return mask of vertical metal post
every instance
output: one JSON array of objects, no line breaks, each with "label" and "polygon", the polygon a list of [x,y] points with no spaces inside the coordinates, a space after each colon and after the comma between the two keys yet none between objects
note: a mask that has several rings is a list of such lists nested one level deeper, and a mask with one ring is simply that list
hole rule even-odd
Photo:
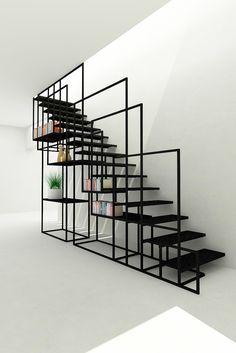
[{"label": "vertical metal post", "polygon": [[180,237],[181,229],[181,218],[180,220],[181,214],[181,166],[180,153],[180,149],[178,149],[177,152],[177,226],[178,240],[177,247],[178,267],[178,284],[181,284],[181,241]]},{"label": "vertical metal post", "polygon": [[41,174],[42,172],[41,177],[41,232],[45,231],[43,230],[44,218],[44,199],[43,201],[44,197],[44,151],[42,147],[42,167]]},{"label": "vertical metal post", "polygon": [[140,261],[140,267],[142,271],[144,269],[143,252],[143,104],[141,104],[140,107],[140,221],[141,225],[140,234],[140,239],[141,245],[140,243],[141,248]]},{"label": "vertical metal post", "polygon": [[128,138],[129,138],[128,123],[128,78],[126,78],[125,83],[125,110],[126,108],[125,115],[125,165],[126,163],[125,172],[126,172],[125,179],[125,187],[126,191],[125,196],[126,200],[125,205],[125,212],[126,216],[125,229],[125,254],[126,258],[125,259],[125,263],[128,264],[128,237],[129,226],[128,219],[128,170],[128,155],[129,151]]}]

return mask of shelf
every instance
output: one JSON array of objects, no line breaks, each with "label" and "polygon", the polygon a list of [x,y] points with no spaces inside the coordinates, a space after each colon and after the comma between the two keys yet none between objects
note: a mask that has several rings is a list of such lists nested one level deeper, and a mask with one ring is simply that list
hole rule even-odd
[{"label": "shelf", "polygon": [[[203,265],[210,262],[225,256],[225,253],[211,250],[207,249],[202,249],[198,251],[199,261],[199,265]],[[180,268],[181,272],[187,271],[196,268],[196,257],[195,253],[187,253],[189,254],[182,255],[180,258]],[[178,269],[178,259],[177,257],[169,260],[165,262],[165,265],[174,269]]]},{"label": "shelf", "polygon": [[[172,233],[174,234],[169,234],[161,236],[150,238],[143,241],[144,243],[148,243],[160,246],[170,246],[178,243],[178,233]],[[186,230],[188,231],[182,231],[180,234],[180,242],[184,242],[193,240],[207,236],[205,235],[207,234],[196,232],[190,231]]]},{"label": "shelf", "polygon": [[[178,216],[176,215],[170,214],[168,215],[159,216],[155,217],[151,217],[153,218],[146,224],[144,225],[155,225],[165,223],[174,222],[178,221]],[[188,219],[188,216],[180,216],[180,220],[184,220]]]},{"label": "shelf", "polygon": [[67,139],[67,138],[71,138],[73,137],[73,133],[69,132],[65,133],[67,132],[58,133],[54,132],[54,133],[47,134],[34,139],[34,141],[45,142],[55,142]]},{"label": "shelf", "polygon": [[64,203],[68,204],[71,203],[86,203],[89,201],[85,199],[76,199],[70,198],[54,199],[45,198],[42,200],[51,202]]}]

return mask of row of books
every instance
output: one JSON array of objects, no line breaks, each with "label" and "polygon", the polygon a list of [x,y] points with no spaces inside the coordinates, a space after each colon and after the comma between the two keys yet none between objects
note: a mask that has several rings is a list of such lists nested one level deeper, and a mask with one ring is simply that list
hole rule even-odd
[{"label": "row of books", "polygon": [[[85,179],[84,182],[84,190],[87,191],[101,191],[101,178],[94,178],[92,179]],[[112,188],[112,179],[103,179],[102,182],[103,189],[108,189]]]},{"label": "row of books", "polygon": [[51,133],[59,133],[63,132],[63,129],[58,126],[59,124],[59,122],[55,120],[53,122],[52,120],[47,123],[38,127],[34,128],[34,139]]},{"label": "row of books", "polygon": [[101,191],[101,179],[99,178],[95,178],[91,179],[85,179],[84,182],[84,190],[89,191]]},{"label": "row of books", "polygon": [[[104,201],[93,201],[93,207],[92,209],[94,214],[98,214],[112,217],[113,215],[117,217],[123,215],[123,206],[118,205],[114,205],[112,202]],[[114,211],[114,215],[113,213]]]}]

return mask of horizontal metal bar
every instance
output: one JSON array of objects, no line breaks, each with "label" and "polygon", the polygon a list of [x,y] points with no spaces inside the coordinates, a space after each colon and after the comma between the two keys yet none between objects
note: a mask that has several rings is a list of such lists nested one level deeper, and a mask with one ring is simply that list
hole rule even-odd
[{"label": "horizontal metal bar", "polygon": [[131,110],[141,107],[142,104],[137,104],[132,106],[131,106],[127,108],[122,109],[106,115],[90,120],[93,122],[107,118],[121,113]]},{"label": "horizontal metal bar", "polygon": [[[179,149],[170,149],[168,150],[152,151],[148,152],[144,152],[143,155],[148,155],[161,154],[168,153],[177,152],[181,150]],[[131,154],[127,156],[129,157],[134,157],[142,155],[139,153],[135,154]]]},{"label": "horizontal metal bar", "polygon": [[104,88],[93,93],[73,103],[76,104],[77,104],[92,97],[105,91],[115,86],[124,82],[129,78],[126,77],[112,84],[105,87]]}]

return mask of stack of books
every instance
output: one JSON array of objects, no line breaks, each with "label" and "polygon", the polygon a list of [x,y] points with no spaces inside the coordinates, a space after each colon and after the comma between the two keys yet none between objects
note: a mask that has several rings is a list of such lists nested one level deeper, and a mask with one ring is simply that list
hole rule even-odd
[{"label": "stack of books", "polygon": [[103,215],[112,217],[113,215],[116,217],[122,216],[123,214],[123,206],[115,205],[114,206],[112,202],[104,201],[94,201],[93,204],[93,214]]},{"label": "stack of books", "polygon": [[84,182],[84,190],[87,191],[101,191],[101,179],[99,178],[95,178],[91,179],[85,179]]},{"label": "stack of books", "polygon": [[47,123],[36,128],[34,128],[34,139],[51,133],[59,133],[63,132],[63,129],[58,126],[59,124],[59,122],[55,120],[54,121],[50,121]]}]

